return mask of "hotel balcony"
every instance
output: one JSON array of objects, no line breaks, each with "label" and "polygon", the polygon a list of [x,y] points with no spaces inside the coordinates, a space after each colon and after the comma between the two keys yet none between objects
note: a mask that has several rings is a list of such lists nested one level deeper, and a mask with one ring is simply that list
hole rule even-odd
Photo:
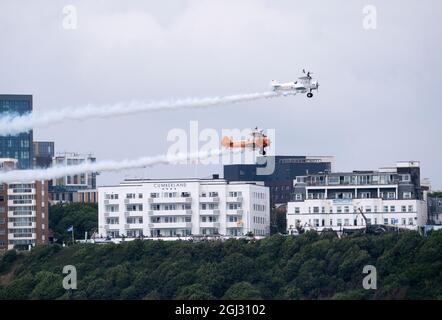
[{"label": "hotel balcony", "polygon": [[200,228],[215,228],[219,229],[220,227],[220,223],[218,222],[200,222]]},{"label": "hotel balcony", "polygon": [[200,210],[200,215],[210,215],[210,216],[214,215],[218,215],[220,214],[220,210],[218,209],[214,209],[210,210]]},{"label": "hotel balcony", "polygon": [[190,222],[175,222],[169,223],[161,222],[159,223],[150,223],[148,224],[149,228],[154,229],[191,229],[192,227],[192,223]]},{"label": "hotel balcony", "polygon": [[243,201],[243,197],[241,196],[237,197],[227,197],[227,202],[230,203],[242,203]]},{"label": "hotel balcony", "polygon": [[119,199],[105,199],[104,202],[105,205],[108,205],[119,204]]},{"label": "hotel balcony", "polygon": [[199,202],[204,203],[218,203],[220,202],[220,198],[218,197],[200,197],[199,200]]},{"label": "hotel balcony", "polygon": [[229,215],[243,215],[244,211],[243,209],[237,209],[235,210],[227,210],[226,214]]},{"label": "hotel balcony", "polygon": [[244,223],[239,221],[237,222],[227,222],[226,224],[226,228],[242,228],[244,225]]},{"label": "hotel balcony", "polygon": [[141,223],[134,223],[130,224],[126,223],[124,226],[124,229],[128,230],[129,228],[129,230],[134,229],[143,229],[143,224]]},{"label": "hotel balcony", "polygon": [[152,210],[148,211],[148,215],[151,216],[179,216],[183,215],[188,216],[192,215],[192,210],[188,209],[189,210]]},{"label": "hotel balcony", "polygon": [[119,217],[120,213],[121,212],[116,211],[114,212],[105,212],[104,215],[105,218],[114,217]]},{"label": "hotel balcony", "polygon": [[151,204],[159,204],[178,203],[190,203],[192,202],[192,198],[190,197],[175,197],[171,198],[148,198],[148,203]]},{"label": "hotel balcony", "polygon": [[124,204],[137,204],[142,205],[143,203],[143,199],[137,198],[129,198],[131,199],[126,198],[125,200],[124,198]]}]

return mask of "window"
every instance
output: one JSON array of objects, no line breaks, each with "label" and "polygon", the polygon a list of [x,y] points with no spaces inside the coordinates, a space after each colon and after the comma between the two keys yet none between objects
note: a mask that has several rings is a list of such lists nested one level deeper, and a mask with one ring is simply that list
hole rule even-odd
[{"label": "window", "polygon": [[408,224],[411,225],[413,225],[413,218],[409,218],[408,220]]},{"label": "window", "polygon": [[384,206],[384,210],[382,211],[387,212],[388,212],[388,206]]},{"label": "window", "polygon": [[313,207],[313,213],[319,213],[319,207]]},{"label": "window", "polygon": [[414,209],[413,205],[409,205],[408,207],[408,211],[411,212],[415,211],[414,210]]},{"label": "window", "polygon": [[390,212],[395,212],[396,210],[395,211],[395,206],[390,206]]},{"label": "window", "polygon": [[384,224],[387,225],[388,225],[388,218],[384,218]]},{"label": "window", "polygon": [[394,199],[396,197],[396,193],[394,192],[388,192],[387,194],[387,198],[390,199]]},{"label": "window", "polygon": [[128,225],[129,224],[142,224],[143,222],[143,218],[141,217],[129,217],[126,220]]},{"label": "window", "polygon": [[406,225],[406,219],[404,218],[400,219],[402,220],[402,225]]},{"label": "window", "polygon": [[365,212],[369,213],[373,211],[372,210],[371,206],[366,206],[365,208]]},{"label": "window", "polygon": [[301,201],[302,199],[302,194],[295,194],[295,200],[297,201]]},{"label": "window", "polygon": [[321,213],[325,213],[325,207],[322,207],[321,209]]},{"label": "window", "polygon": [[328,183],[331,185],[335,185],[340,184],[340,177],[338,176],[328,176]]},{"label": "window", "polygon": [[406,206],[404,205],[401,206],[401,211],[404,212],[408,211],[407,210]]},{"label": "window", "polygon": [[406,199],[411,199],[412,195],[412,193],[410,192],[403,192],[403,198]]},{"label": "window", "polygon": [[349,226],[349,219],[345,219],[344,221],[344,225],[347,226]]},{"label": "window", "polygon": [[337,208],[337,213],[342,213],[342,208],[343,207],[339,206]]},{"label": "window", "polygon": [[295,214],[299,214],[300,212],[300,208],[299,207],[295,207],[295,211],[294,209]]},{"label": "window", "polygon": [[371,193],[369,192],[361,192],[360,195],[360,197],[365,199],[366,198],[371,198]]},{"label": "window", "polygon": [[342,219],[337,219],[337,226],[342,226]]},{"label": "window", "polygon": [[344,206],[344,211],[345,213],[349,213],[349,207],[348,206]]}]

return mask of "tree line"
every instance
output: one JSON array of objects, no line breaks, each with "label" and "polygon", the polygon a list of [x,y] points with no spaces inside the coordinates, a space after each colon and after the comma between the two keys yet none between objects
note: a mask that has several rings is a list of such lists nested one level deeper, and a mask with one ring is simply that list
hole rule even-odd
[{"label": "tree line", "polygon": [[[119,244],[78,244],[68,247],[57,245],[39,246],[28,252],[9,251],[0,258],[0,299],[316,299],[442,299],[442,231],[433,232],[424,237],[413,231],[396,234],[370,235],[363,234],[350,236],[339,239],[332,234],[320,234],[310,231],[298,236],[275,235],[259,241],[236,240],[199,242],[138,240]],[[77,269],[77,290],[64,290],[62,284],[64,275],[62,271],[65,265],[73,265]],[[377,290],[365,290],[362,285],[365,275],[362,268],[367,265],[374,265],[377,271]]]}]

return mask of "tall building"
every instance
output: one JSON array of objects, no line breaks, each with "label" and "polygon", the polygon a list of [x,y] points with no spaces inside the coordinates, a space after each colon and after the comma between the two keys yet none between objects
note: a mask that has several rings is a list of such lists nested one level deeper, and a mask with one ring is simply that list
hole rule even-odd
[{"label": "tall building", "polygon": [[[52,203],[63,202],[70,203],[77,202],[77,192],[81,190],[92,189],[96,189],[96,179],[97,173],[84,173],[76,175],[72,175],[52,180],[49,192],[50,192],[50,199]],[[75,153],[59,153],[53,159],[53,166],[65,166],[76,165],[88,162],[95,162],[96,158],[91,155],[83,155]]]},{"label": "tall building", "polygon": [[53,159],[54,155],[54,142],[40,141],[36,142],[35,140],[33,143],[33,167],[36,168],[47,168],[51,166],[52,164]]},{"label": "tall building", "polygon": [[258,158],[257,164],[237,164],[224,166],[224,178],[228,181],[263,181],[266,186],[270,188],[271,205],[285,204],[290,200],[290,196],[293,191],[293,181],[297,176],[317,173],[322,172],[331,172],[333,168],[334,157],[291,156],[270,156]]},{"label": "tall building", "polygon": [[[38,244],[48,244],[48,186],[47,182],[37,181],[27,181],[5,184],[0,184],[0,250],[14,249],[27,249]],[[0,159],[0,170],[11,170],[17,168],[18,160],[14,159]]]},{"label": "tall building", "polygon": [[99,236],[116,238],[121,236],[132,237],[171,237],[197,235],[208,235],[241,236],[251,232],[257,236],[265,236],[269,235],[270,210],[269,205],[269,190],[260,182],[229,182],[224,179],[213,179],[141,180],[126,180],[118,186],[107,186],[98,188],[99,198]]},{"label": "tall building", "polygon": [[[16,135],[0,136],[0,158],[14,158],[18,160],[18,169],[28,169],[32,167],[33,161],[33,132],[32,130],[18,134]],[[32,112],[33,104],[32,95],[0,95],[0,116],[9,115],[23,115]]]},{"label": "tall building", "polygon": [[428,219],[429,219],[428,223],[434,225],[442,225],[442,197],[428,197],[427,201],[428,205]]},{"label": "tall building", "polygon": [[[287,218],[287,226],[289,233],[299,227],[321,231],[325,229],[332,229],[339,232],[345,229],[363,229],[367,224],[376,225],[385,225],[411,229],[415,229],[426,224],[427,220],[427,206],[424,200],[420,184],[420,165],[417,161],[397,162],[396,168],[382,168],[377,171],[364,171],[342,172],[323,174],[315,174],[300,176],[294,181],[294,191],[292,201],[288,203]],[[358,210],[362,209],[363,214]]]}]

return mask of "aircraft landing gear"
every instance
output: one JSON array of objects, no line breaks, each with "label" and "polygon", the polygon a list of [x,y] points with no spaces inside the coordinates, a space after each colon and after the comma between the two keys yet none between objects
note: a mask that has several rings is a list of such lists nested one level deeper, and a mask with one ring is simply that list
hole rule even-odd
[{"label": "aircraft landing gear", "polygon": [[313,93],[309,92],[308,94],[307,92],[307,97],[310,98],[314,97],[313,96]]}]

